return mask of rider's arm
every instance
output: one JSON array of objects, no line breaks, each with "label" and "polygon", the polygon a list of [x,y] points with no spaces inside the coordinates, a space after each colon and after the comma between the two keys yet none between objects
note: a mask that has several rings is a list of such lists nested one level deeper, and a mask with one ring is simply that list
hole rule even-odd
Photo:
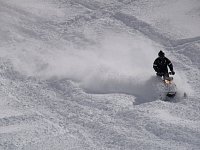
[{"label": "rider's arm", "polygon": [[167,64],[170,69],[171,72],[173,72],[173,65],[169,59],[167,59]]},{"label": "rider's arm", "polygon": [[156,59],[153,64],[153,67],[156,72],[158,72],[159,71],[157,63],[157,59]]}]

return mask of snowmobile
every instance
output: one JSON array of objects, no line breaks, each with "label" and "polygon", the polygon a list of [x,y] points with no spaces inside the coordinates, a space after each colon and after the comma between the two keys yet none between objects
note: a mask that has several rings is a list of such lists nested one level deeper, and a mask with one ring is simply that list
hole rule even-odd
[{"label": "snowmobile", "polygon": [[162,87],[159,87],[163,90],[161,90],[162,92],[160,94],[160,99],[164,101],[177,102],[178,102],[182,99],[184,99],[188,97],[189,96],[185,93],[187,92],[183,92],[183,93],[179,91],[179,93],[177,87],[174,81],[173,82],[173,77],[169,76],[172,75],[174,75],[170,72],[166,75],[162,75],[162,77],[161,78],[163,83],[164,83]]},{"label": "snowmobile", "polygon": [[[167,77],[163,77],[163,79],[166,89],[166,98],[174,98],[176,96],[177,90],[176,84],[173,82],[173,77],[169,77],[171,76]],[[169,74],[170,75],[172,75],[170,71]]]},{"label": "snowmobile", "polygon": [[163,92],[161,96],[161,99],[165,101],[170,101],[174,99],[177,93],[177,87],[175,83],[173,81],[173,77],[172,77],[168,75],[172,75],[172,74],[170,71],[167,75],[165,73],[165,75],[163,74],[161,78],[163,83],[164,83],[164,87]]}]

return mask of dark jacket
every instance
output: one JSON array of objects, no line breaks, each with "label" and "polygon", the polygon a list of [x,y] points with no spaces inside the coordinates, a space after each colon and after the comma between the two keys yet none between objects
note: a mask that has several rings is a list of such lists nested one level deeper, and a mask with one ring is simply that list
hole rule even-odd
[{"label": "dark jacket", "polygon": [[154,61],[153,66],[154,70],[158,73],[168,73],[168,66],[170,69],[170,71],[173,71],[173,66],[171,62],[168,58],[164,57],[159,57]]}]

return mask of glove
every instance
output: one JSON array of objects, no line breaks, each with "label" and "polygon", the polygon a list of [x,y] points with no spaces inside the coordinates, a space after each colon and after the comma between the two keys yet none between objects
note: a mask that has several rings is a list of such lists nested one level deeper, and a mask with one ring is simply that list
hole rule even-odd
[{"label": "glove", "polygon": [[175,73],[172,69],[171,74],[174,75],[175,75]]}]

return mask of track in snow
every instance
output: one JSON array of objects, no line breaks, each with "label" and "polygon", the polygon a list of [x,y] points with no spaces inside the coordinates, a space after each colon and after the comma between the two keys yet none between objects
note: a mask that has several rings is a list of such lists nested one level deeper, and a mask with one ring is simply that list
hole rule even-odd
[{"label": "track in snow", "polygon": [[[88,149],[115,149],[192,149],[199,149],[200,132],[199,111],[200,107],[199,98],[199,51],[199,35],[193,38],[175,39],[165,35],[153,25],[126,9],[129,6],[143,8],[147,2],[135,1],[92,1],[88,0],[82,1],[54,1],[20,0],[16,1],[10,0],[5,2],[0,0],[0,27],[0,41],[1,45],[0,72],[0,121],[0,148],[5,150],[26,149],[30,150],[39,149]],[[176,71],[175,82],[185,90],[189,90],[188,85],[192,87],[193,92],[188,98],[177,103],[169,103],[158,100],[154,87],[156,80],[152,71],[152,62],[155,58],[160,47],[166,49],[166,53],[174,62]],[[163,5],[158,1],[149,3],[156,6]],[[129,13],[124,12],[125,8]]]}]

